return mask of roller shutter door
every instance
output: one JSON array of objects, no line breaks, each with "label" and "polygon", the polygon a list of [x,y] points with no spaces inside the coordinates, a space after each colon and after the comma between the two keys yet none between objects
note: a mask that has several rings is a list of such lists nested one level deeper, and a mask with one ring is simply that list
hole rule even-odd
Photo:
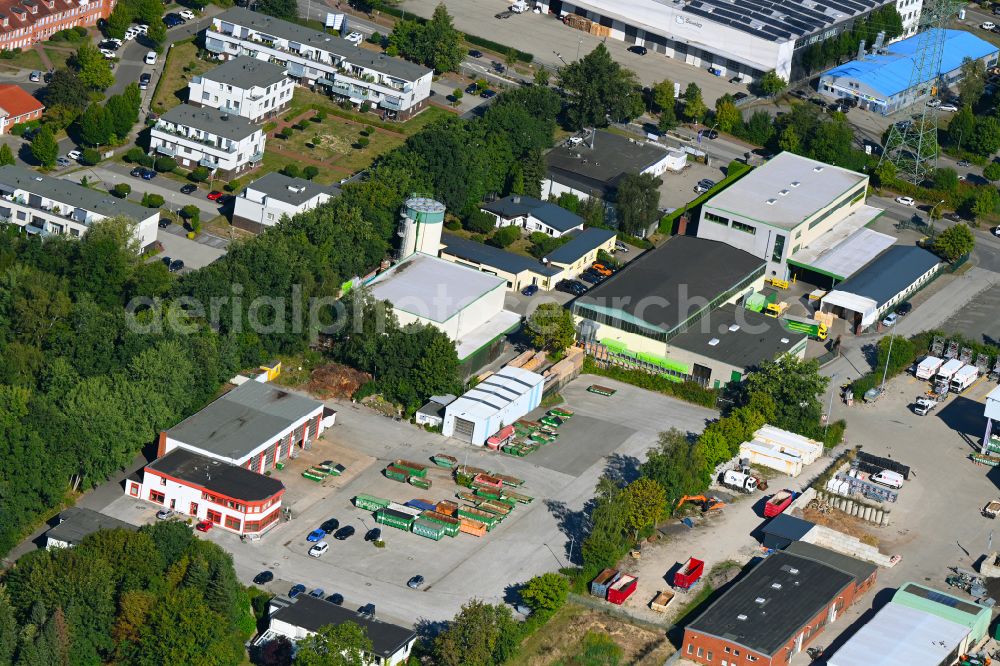
[{"label": "roller shutter door", "polygon": [[454,437],[460,440],[468,442],[472,442],[475,430],[475,422],[457,417],[456,416],[454,427]]}]

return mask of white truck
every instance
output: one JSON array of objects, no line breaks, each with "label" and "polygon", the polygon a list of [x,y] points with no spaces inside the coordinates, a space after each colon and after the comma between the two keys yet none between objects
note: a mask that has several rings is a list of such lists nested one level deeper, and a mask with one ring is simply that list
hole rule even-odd
[{"label": "white truck", "polygon": [[757,480],[751,475],[735,470],[726,470],[723,476],[723,485],[744,492],[753,492],[757,487]]},{"label": "white truck", "polygon": [[927,356],[920,361],[916,368],[915,374],[916,378],[924,380],[932,379],[944,363],[944,360],[933,356]]},{"label": "white truck", "polygon": [[948,391],[950,387],[952,379],[955,375],[965,364],[961,361],[957,359],[950,359],[940,367],[935,377],[935,385],[937,392],[944,393]]},{"label": "white truck", "polygon": [[529,10],[529,4],[524,0],[515,0],[510,6],[510,11],[518,14],[523,13]]},{"label": "white truck", "polygon": [[925,416],[937,406],[938,401],[932,398],[926,397],[919,397],[916,401],[913,410],[918,415]]},{"label": "white truck", "polygon": [[977,367],[973,365],[965,365],[952,377],[950,385],[951,391],[959,393],[970,387],[979,377],[979,371]]}]

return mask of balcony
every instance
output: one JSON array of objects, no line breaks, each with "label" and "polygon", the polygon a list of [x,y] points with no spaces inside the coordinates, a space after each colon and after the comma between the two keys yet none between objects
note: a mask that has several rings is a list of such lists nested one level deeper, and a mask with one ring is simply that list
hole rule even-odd
[{"label": "balcony", "polygon": [[215,161],[209,158],[205,157],[199,161],[199,166],[205,167],[213,170],[219,167],[219,164]]},{"label": "balcony", "polygon": [[223,147],[216,142],[210,139],[204,139],[187,134],[179,130],[171,129],[167,126],[163,124],[159,124],[153,127],[153,131],[177,137],[199,146],[205,146],[227,154],[231,154],[236,152],[236,147],[232,145],[228,148]]},{"label": "balcony", "polygon": [[263,152],[258,152],[253,155],[249,158],[250,163],[257,163],[261,161],[262,161],[264,154]]},{"label": "balcony", "polygon": [[176,156],[176,149],[169,148],[165,145],[158,145],[155,150],[158,153],[172,158]]},{"label": "balcony", "polygon": [[219,107],[219,111],[233,115],[240,116],[240,110],[237,108],[228,105],[224,105]]}]

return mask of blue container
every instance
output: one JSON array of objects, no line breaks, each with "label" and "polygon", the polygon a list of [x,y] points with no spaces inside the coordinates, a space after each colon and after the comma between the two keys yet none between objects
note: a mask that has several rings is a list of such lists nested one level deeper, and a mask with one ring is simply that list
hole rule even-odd
[{"label": "blue container", "polygon": [[419,499],[411,499],[405,503],[405,507],[406,506],[418,509],[422,511],[436,511],[436,505]]}]

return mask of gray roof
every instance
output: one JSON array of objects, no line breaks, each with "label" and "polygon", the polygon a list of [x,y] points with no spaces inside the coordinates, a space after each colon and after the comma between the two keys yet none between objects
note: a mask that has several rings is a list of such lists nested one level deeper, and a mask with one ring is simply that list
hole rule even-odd
[{"label": "gray roof", "polygon": [[737,644],[764,655],[772,656],[854,582],[852,576],[817,561],[779,551],[767,557],[735,583],[710,606],[686,627],[686,631],[709,635]]},{"label": "gray roof", "polygon": [[862,583],[878,570],[877,565],[851,557],[847,555],[824,548],[811,543],[795,541],[786,548],[784,552],[807,558],[825,564],[854,577],[858,584]]},{"label": "gray roof", "polygon": [[276,37],[293,41],[336,54],[354,65],[361,66],[407,81],[414,81],[432,72],[429,68],[398,58],[394,58],[358,47],[341,37],[308,28],[244,8],[233,7],[216,16],[216,20],[246,27]]},{"label": "gray roof", "polygon": [[533,210],[541,206],[546,202],[534,197],[525,195],[510,195],[481,205],[481,209],[500,215],[506,219],[510,219],[525,216]]},{"label": "gray roof", "polygon": [[207,406],[167,431],[168,437],[200,450],[235,460],[240,460],[264,443],[271,440],[298,420],[322,406],[319,402],[306,397],[294,394],[269,384],[252,381],[247,382],[223,395]]},{"label": "gray roof", "polygon": [[529,214],[561,233],[580,226],[585,222],[581,217],[553,203],[542,201],[537,198],[519,195],[511,195],[482,205],[482,209],[500,215],[505,219],[510,219],[525,216]]},{"label": "gray roof", "polygon": [[596,227],[588,227],[574,234],[570,241],[553,250],[546,258],[548,261],[561,264],[571,264],[599,246],[616,237],[617,233],[613,230]]},{"label": "gray roof", "polygon": [[441,242],[445,247],[441,250],[446,253],[468,261],[484,265],[506,272],[515,274],[525,271],[531,271],[544,276],[552,277],[560,273],[559,269],[547,266],[534,259],[448,233],[443,233]]},{"label": "gray roof", "polygon": [[694,15],[698,18],[725,25],[768,41],[783,42],[824,30],[833,25],[886,4],[886,0],[828,0],[808,4],[798,0],[693,0],[682,6],[682,11]]},{"label": "gray roof", "polygon": [[919,278],[940,262],[939,258],[931,252],[915,246],[894,245],[878,256],[864,268],[845,281],[836,286],[837,290],[872,299],[881,307],[893,297],[907,289]]},{"label": "gray roof", "polygon": [[191,127],[234,141],[239,141],[259,131],[259,127],[251,122],[246,118],[209,107],[196,107],[185,104],[181,104],[172,108],[160,117],[163,121],[179,125]]},{"label": "gray roof", "polygon": [[0,192],[4,189],[22,189],[67,206],[78,207],[107,217],[126,216],[138,222],[159,214],[157,210],[146,208],[134,203],[116,198],[107,193],[85,187],[67,180],[42,175],[36,172],[14,165],[0,166]]},{"label": "gray roof", "polygon": [[638,173],[663,159],[668,151],[664,147],[632,139],[605,131],[597,131],[593,139],[594,148],[590,148],[590,142],[586,141],[576,146],[560,146],[547,153],[546,161],[550,177],[559,182],[564,182],[584,191],[607,194],[615,190],[622,177],[628,173]]},{"label": "gray roof", "polygon": [[282,491],[284,487],[281,481],[245,468],[230,464],[178,447],[146,466],[147,469],[167,475],[232,499],[250,502],[259,502],[267,499]]},{"label": "gray roof", "polygon": [[301,178],[292,178],[278,172],[270,172],[247,185],[247,189],[253,189],[262,192],[270,198],[285,202],[291,205],[298,206],[312,199],[319,194],[325,193],[333,197],[340,195],[340,189],[335,186],[321,184]]},{"label": "gray roof", "polygon": [[136,531],[138,527],[113,517],[105,515],[84,507],[71,507],[66,509],[59,514],[59,524],[46,531],[47,538],[64,542],[73,545],[80,543],[84,538],[100,530],[123,529]]},{"label": "gray roof", "polygon": [[269,62],[245,56],[241,56],[227,61],[202,75],[202,78],[244,89],[248,89],[255,86],[264,88],[284,81],[287,77],[285,68]]},{"label": "gray roof", "polygon": [[807,534],[815,525],[814,523],[785,513],[782,513],[766,523],[762,529],[762,533],[772,535],[793,541],[797,541]]},{"label": "gray roof", "polygon": [[653,328],[668,332],[695,313],[694,304],[705,304],[731,289],[756,272],[764,272],[765,260],[723,243],[690,236],[677,236],[626,265],[623,269],[574,301],[574,313],[586,317],[592,317],[587,311],[589,306],[598,311],[612,310]]},{"label": "gray roof", "polygon": [[729,303],[712,311],[705,317],[685,331],[672,338],[670,344],[679,348],[726,364],[745,369],[755,367],[765,361],[770,361],[792,349],[806,338],[806,334],[786,331],[777,319]]},{"label": "gray roof", "polygon": [[316,633],[322,626],[331,625],[338,626],[347,622],[351,622],[360,626],[364,630],[373,647],[374,654],[383,658],[388,658],[404,647],[409,642],[415,640],[416,634],[410,629],[376,619],[369,619],[329,601],[302,594],[295,598],[293,602],[275,611],[271,617]]}]

